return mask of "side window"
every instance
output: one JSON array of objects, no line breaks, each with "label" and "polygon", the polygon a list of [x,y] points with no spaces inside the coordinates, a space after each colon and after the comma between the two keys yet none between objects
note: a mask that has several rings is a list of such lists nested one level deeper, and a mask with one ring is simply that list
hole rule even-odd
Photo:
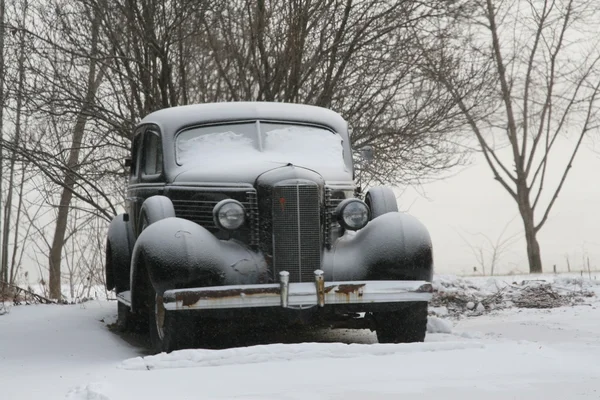
[{"label": "side window", "polygon": [[144,138],[143,161],[142,171],[144,175],[154,175],[161,174],[163,162],[162,157],[162,148],[159,135],[155,132],[151,131],[147,131]]},{"label": "side window", "polygon": [[134,138],[132,147],[131,160],[130,175],[133,177],[137,176],[138,172],[138,163],[140,158],[141,148],[142,134],[137,134]]}]

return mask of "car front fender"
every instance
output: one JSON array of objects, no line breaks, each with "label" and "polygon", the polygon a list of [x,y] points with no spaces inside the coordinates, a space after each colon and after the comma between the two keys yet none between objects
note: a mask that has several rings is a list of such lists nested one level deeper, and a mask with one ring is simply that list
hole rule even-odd
[{"label": "car front fender", "polygon": [[108,290],[116,289],[117,292],[129,289],[129,281],[131,257],[134,239],[131,224],[125,214],[121,214],[114,217],[109,226],[107,234],[106,261],[105,260],[106,278],[106,285]]},{"label": "car front fender", "polygon": [[424,225],[414,217],[400,212],[389,212],[378,217],[369,222],[366,227],[356,232],[348,231],[334,243],[330,251],[325,252],[323,263],[327,279],[339,281],[365,280],[416,280],[431,281],[433,273],[432,245],[430,236]]},{"label": "car front fender", "polygon": [[205,228],[191,221],[179,218],[168,218],[158,221],[147,227],[138,237],[133,250],[131,272],[132,291],[131,296],[135,306],[135,299],[141,297],[136,292],[138,284],[143,281],[146,273],[149,279],[157,294],[161,294],[168,289],[202,286],[237,285],[262,283],[265,279],[267,268],[264,258],[247,247],[233,240],[227,241],[219,240]]}]

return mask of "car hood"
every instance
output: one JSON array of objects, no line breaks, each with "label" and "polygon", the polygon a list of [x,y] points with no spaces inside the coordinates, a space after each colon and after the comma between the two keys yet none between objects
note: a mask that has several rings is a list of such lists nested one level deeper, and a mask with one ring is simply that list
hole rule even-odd
[{"label": "car hood", "polygon": [[222,164],[206,163],[208,164],[196,164],[189,166],[180,166],[172,181],[173,183],[180,184],[219,183],[228,184],[245,183],[254,185],[257,178],[262,174],[268,171],[288,165],[291,165],[315,171],[319,174],[327,181],[352,181],[352,172],[348,170],[345,166],[328,166],[318,162],[297,164],[262,160],[251,162],[243,160],[235,160]]}]

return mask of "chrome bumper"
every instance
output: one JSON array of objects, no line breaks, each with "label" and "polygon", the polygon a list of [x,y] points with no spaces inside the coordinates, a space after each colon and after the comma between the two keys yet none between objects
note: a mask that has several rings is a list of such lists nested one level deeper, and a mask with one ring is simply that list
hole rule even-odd
[{"label": "chrome bumper", "polygon": [[280,273],[280,284],[242,285],[179,289],[165,291],[163,295],[164,308],[171,311],[183,310],[231,309],[257,307],[277,307],[301,309],[317,306],[323,307],[330,304],[360,304],[429,301],[432,297],[432,285],[425,281],[362,281],[340,282],[325,282],[323,278],[323,271],[316,270],[314,283],[289,283],[289,274],[284,271]]}]

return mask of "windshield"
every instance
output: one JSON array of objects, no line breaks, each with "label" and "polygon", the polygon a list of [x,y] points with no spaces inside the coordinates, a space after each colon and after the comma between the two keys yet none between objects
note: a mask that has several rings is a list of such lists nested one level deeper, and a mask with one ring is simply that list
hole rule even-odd
[{"label": "windshield", "polygon": [[178,135],[176,141],[177,163],[184,165],[190,164],[221,163],[228,163],[235,164],[259,161],[264,161],[278,163],[290,163],[307,167],[330,166],[345,168],[343,156],[343,140],[341,136],[325,128],[305,125],[300,125],[266,122],[243,123],[206,126],[185,130]]}]

